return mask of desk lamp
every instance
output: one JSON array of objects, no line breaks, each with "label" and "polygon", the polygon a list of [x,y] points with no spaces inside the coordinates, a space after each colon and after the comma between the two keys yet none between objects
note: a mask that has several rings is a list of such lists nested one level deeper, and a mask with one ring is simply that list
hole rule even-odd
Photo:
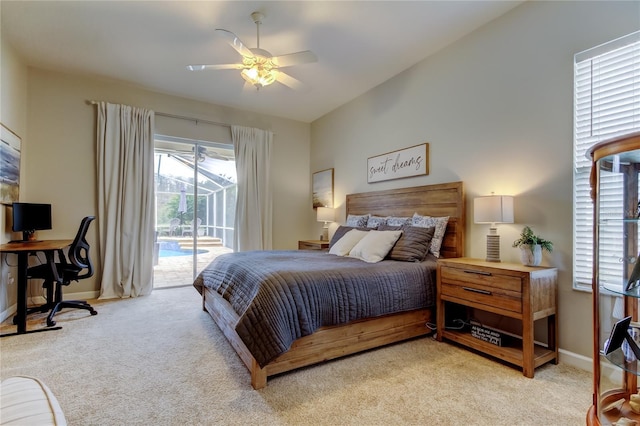
[{"label": "desk lamp", "polygon": [[487,240],[486,261],[491,262],[500,262],[500,238],[497,232],[496,223],[513,223],[514,219],[513,196],[492,195],[474,199],[474,222],[479,224],[484,223],[491,223]]},{"label": "desk lamp", "polygon": [[323,231],[321,238],[321,240],[326,241],[328,240],[328,222],[333,222],[335,218],[335,213],[333,208],[321,207],[317,207],[317,222],[324,222]]}]

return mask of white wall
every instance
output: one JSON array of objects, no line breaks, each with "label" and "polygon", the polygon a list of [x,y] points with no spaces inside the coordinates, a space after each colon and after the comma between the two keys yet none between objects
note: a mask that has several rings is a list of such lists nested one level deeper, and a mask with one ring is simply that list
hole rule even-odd
[{"label": "white wall", "polygon": [[[515,225],[499,225],[502,261],[519,262],[518,251],[510,246],[525,224],[555,243],[553,254],[545,256],[545,264],[559,267],[559,339],[561,348],[591,357],[591,294],[572,290],[572,138],[573,54],[640,29],[640,2],[608,2],[527,2],[372,90],[311,124],[311,171],[335,167],[335,200],[340,210],[337,216],[343,220],[345,194],[460,180],[464,182],[467,198],[466,256],[481,258],[485,256],[487,226],[473,224],[473,197],[492,193],[515,195]],[[372,184],[366,183],[366,162],[368,157],[422,143],[430,142],[430,175]]]}]

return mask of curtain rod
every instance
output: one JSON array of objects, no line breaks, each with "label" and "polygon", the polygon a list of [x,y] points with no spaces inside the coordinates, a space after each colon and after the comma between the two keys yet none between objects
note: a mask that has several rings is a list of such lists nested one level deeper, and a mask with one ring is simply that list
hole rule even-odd
[{"label": "curtain rod", "polygon": [[[230,128],[232,128],[230,124],[201,119],[171,114],[160,112],[154,112],[155,115],[171,118],[178,119],[195,122],[195,124],[202,123]],[[98,101],[88,100],[87,103],[94,105],[99,103]]]}]

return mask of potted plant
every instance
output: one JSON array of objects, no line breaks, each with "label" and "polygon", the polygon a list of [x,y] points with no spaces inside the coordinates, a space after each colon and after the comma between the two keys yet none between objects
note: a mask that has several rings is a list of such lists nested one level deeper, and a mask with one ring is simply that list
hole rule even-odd
[{"label": "potted plant", "polygon": [[520,234],[520,238],[514,241],[513,247],[519,247],[521,250],[521,260],[524,265],[531,266],[537,266],[541,263],[542,257],[542,249],[551,252],[553,248],[553,243],[536,235],[529,226],[525,226]]}]

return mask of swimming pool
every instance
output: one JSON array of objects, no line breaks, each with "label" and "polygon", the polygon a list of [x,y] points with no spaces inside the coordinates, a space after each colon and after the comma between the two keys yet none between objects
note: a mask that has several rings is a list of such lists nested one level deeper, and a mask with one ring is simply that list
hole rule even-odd
[{"label": "swimming pool", "polygon": [[[159,252],[158,254],[160,258],[167,257],[185,256],[192,255],[194,253],[193,249],[184,249],[180,247],[178,243],[174,241],[168,242],[160,242]],[[197,250],[198,255],[199,254],[208,252],[206,251],[208,250],[201,249]]]}]

